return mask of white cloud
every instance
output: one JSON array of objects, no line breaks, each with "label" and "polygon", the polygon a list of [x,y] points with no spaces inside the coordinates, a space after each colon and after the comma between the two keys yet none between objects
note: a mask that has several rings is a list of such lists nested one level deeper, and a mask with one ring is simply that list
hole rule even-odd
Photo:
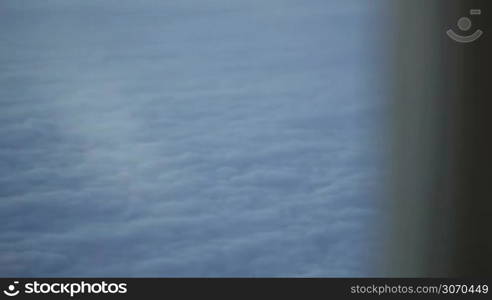
[{"label": "white cloud", "polygon": [[0,47],[0,76],[2,109],[0,113],[0,260],[2,276],[352,276],[370,274],[363,254],[377,243],[364,234],[376,211],[372,205],[376,198],[378,165],[368,140],[376,128],[380,103],[374,71],[381,56],[370,42],[374,30],[364,29],[376,12],[359,1],[221,1],[138,2],[128,1],[69,1],[5,1],[8,18],[0,18],[0,36],[11,42]]}]

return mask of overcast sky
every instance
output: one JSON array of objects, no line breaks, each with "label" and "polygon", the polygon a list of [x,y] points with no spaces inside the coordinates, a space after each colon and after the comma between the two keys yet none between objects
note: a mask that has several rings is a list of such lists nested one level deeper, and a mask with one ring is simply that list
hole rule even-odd
[{"label": "overcast sky", "polygon": [[377,145],[382,100],[381,75],[384,55],[378,42],[382,37],[378,1],[276,0],[233,0],[127,1],[1,0],[0,5],[0,276],[362,276],[372,274],[371,262],[380,242],[373,229],[378,212],[379,167]]}]

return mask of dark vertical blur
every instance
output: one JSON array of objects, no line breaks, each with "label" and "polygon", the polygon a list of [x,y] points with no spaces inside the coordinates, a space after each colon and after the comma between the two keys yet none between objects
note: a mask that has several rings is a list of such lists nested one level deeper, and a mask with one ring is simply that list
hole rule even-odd
[{"label": "dark vertical blur", "polygon": [[[393,120],[391,126],[392,145],[391,150],[390,194],[389,199],[393,212],[389,228],[391,234],[386,271],[387,276],[492,276],[492,146],[492,70],[491,66],[492,46],[492,1],[400,0],[395,3],[395,23],[398,29],[394,41],[393,95],[391,100]],[[485,33],[473,43],[458,43],[445,34],[449,28],[460,34],[467,35],[480,28]],[[456,22],[462,17],[468,17],[472,22],[472,28],[466,32],[460,31]],[[470,9],[481,9],[481,15],[470,15]]]}]

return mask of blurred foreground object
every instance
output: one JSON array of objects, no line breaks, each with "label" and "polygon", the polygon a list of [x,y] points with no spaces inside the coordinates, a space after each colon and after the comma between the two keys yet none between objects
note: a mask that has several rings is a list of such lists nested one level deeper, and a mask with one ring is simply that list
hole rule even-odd
[{"label": "blurred foreground object", "polygon": [[[391,237],[385,275],[407,277],[492,276],[492,105],[492,27],[492,1],[421,0],[411,1],[402,0],[395,3],[398,31],[394,41],[395,50],[393,72],[392,123],[390,127],[392,140],[391,154],[390,193],[389,199],[392,209],[390,225]],[[451,28],[457,33],[465,35],[480,29],[484,34],[473,42],[461,43],[450,38],[445,32]]]}]

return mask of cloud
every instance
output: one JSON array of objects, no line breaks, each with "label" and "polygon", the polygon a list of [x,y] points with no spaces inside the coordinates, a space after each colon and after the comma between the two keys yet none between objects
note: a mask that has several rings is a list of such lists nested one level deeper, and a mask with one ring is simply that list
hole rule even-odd
[{"label": "cloud", "polygon": [[1,110],[0,115],[0,276],[360,276],[370,274],[365,252],[378,246],[367,230],[376,214],[379,166],[368,140],[376,131],[381,103],[375,71],[382,56],[370,40],[375,31],[364,28],[375,19],[375,9],[356,1],[167,1],[97,1],[2,1],[5,13],[0,19],[0,35],[5,42],[0,47]]}]

